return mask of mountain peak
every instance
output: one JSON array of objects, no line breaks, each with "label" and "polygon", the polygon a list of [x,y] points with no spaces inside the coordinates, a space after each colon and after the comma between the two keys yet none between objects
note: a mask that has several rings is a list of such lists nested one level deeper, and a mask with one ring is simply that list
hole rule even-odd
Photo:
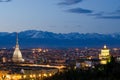
[{"label": "mountain peak", "polygon": [[[101,46],[105,44],[118,47],[119,45],[120,47],[120,33],[107,34],[91,33],[85,33],[87,34],[73,32],[71,33],[65,33],[67,34],[60,33],[56,33],[44,31],[32,30],[25,30],[27,31],[23,31],[19,32],[19,39],[20,45],[23,47],[21,48],[37,47],[86,47],[84,46],[92,47],[96,47]],[[16,41],[15,37],[16,35],[13,31],[13,33],[4,32],[0,32],[0,45],[1,43],[0,47],[13,47],[15,44],[15,39]]]}]

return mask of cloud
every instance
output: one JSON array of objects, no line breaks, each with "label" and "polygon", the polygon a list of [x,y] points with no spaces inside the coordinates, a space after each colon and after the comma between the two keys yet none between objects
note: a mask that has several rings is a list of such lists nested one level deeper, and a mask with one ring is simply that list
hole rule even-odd
[{"label": "cloud", "polygon": [[74,13],[79,13],[77,14],[86,13],[93,13],[93,11],[88,9],[78,8],[75,8],[67,10],[67,12]]},{"label": "cloud", "polygon": [[[93,10],[81,8],[73,8],[71,9],[65,10],[70,13],[83,14],[87,14],[87,16],[92,16],[98,19],[120,19],[120,9],[112,12],[106,12],[104,11],[95,13],[95,10],[93,13]],[[85,0],[64,0],[61,2],[57,4],[62,5],[71,5],[79,3]]]},{"label": "cloud", "polygon": [[76,4],[83,1],[84,0],[65,0],[62,2],[58,3],[58,5],[71,5]]},{"label": "cloud", "polygon": [[117,11],[109,12],[104,12],[92,13],[88,14],[88,16],[93,16],[99,19],[120,19],[120,10],[115,10]]},{"label": "cloud", "polygon": [[120,16],[120,10],[117,10],[113,13],[115,14],[119,14]]},{"label": "cloud", "polygon": [[97,18],[98,19],[120,19],[120,10],[118,10],[111,12],[103,12],[105,11],[94,13],[93,10],[80,8],[74,8],[72,9],[68,9],[67,12],[81,14],[87,14],[87,16],[93,16]]},{"label": "cloud", "polygon": [[120,15],[120,9],[119,9],[115,11],[117,12],[116,13]]},{"label": "cloud", "polygon": [[120,19],[120,10],[116,10],[116,11],[108,13],[102,12],[104,13],[98,13],[101,15],[95,15],[94,13],[94,16],[98,17],[96,18],[107,19]]},{"label": "cloud", "polygon": [[98,16],[98,18],[107,19],[120,19],[120,15],[118,16]]},{"label": "cloud", "polygon": [[0,0],[0,2],[10,2],[12,0]]},{"label": "cloud", "polygon": [[93,13],[87,15],[89,16],[101,16],[105,13],[103,12],[97,12],[99,13]]}]

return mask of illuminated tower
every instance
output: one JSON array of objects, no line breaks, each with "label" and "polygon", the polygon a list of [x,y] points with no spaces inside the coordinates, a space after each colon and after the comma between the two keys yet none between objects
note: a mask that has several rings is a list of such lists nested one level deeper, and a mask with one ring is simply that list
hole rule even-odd
[{"label": "illuminated tower", "polygon": [[99,54],[100,63],[103,64],[107,64],[108,61],[109,63],[110,59],[110,55],[109,51],[110,51],[107,47],[105,44],[103,49],[101,49],[101,54]]},{"label": "illuminated tower", "polygon": [[16,44],[15,48],[12,59],[14,63],[15,62],[24,62],[24,59],[22,57],[21,50],[20,52],[18,41],[18,34],[17,32],[16,39]]}]

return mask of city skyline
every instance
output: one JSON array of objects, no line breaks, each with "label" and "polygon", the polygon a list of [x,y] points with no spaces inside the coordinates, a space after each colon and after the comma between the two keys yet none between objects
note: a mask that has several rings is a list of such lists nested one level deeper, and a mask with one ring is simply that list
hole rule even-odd
[{"label": "city skyline", "polygon": [[87,0],[51,0],[53,1],[45,0],[35,0],[37,1],[31,0],[9,0],[7,1],[3,0],[3,3],[2,0],[0,2],[0,11],[1,9],[0,18],[0,32],[17,32],[26,30],[30,30],[34,29],[35,30],[40,30],[58,33],[68,33],[72,32],[87,33],[111,33],[120,32],[119,29],[120,29],[119,24],[120,26],[119,20],[120,22],[120,1],[118,0],[91,0],[93,1]]}]

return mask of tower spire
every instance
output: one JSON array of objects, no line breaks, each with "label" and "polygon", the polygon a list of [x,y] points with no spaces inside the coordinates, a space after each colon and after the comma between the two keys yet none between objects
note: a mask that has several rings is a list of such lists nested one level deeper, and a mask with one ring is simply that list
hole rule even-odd
[{"label": "tower spire", "polygon": [[16,32],[16,45],[18,45],[18,32]]},{"label": "tower spire", "polygon": [[16,32],[16,48],[19,48],[18,39],[18,32]]},{"label": "tower spire", "polygon": [[16,45],[15,50],[13,54],[13,59],[12,57],[13,62],[23,62],[25,60],[22,58],[22,54],[19,48],[18,39],[18,33],[16,31]]}]

